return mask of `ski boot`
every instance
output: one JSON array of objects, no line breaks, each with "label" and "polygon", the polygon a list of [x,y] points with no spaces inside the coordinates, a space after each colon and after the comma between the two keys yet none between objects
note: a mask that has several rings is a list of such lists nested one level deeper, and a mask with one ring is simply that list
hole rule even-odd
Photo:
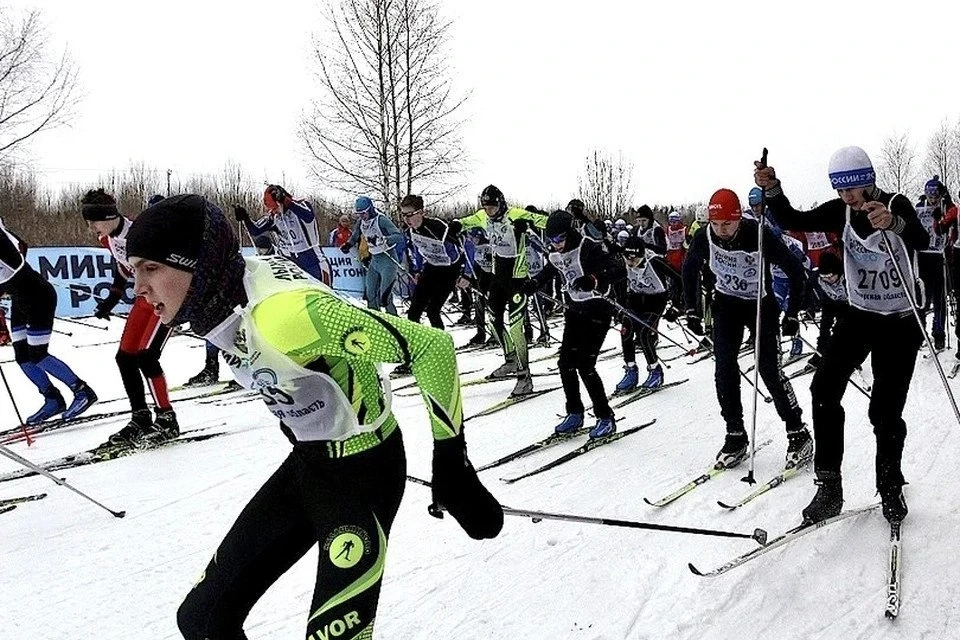
[{"label": "ski boot", "polygon": [[172,409],[157,410],[156,416],[151,427],[151,431],[145,437],[152,442],[161,442],[174,439],[180,435],[180,431],[176,415]]},{"label": "ski boot", "polygon": [[412,375],[412,371],[408,363],[401,363],[391,372],[390,377],[395,378]]},{"label": "ski boot", "polygon": [[574,432],[583,427],[584,421],[584,413],[570,413],[564,418],[562,422],[555,427],[555,434],[569,434]]},{"label": "ski boot", "polygon": [[513,390],[510,395],[512,397],[519,397],[528,395],[534,392],[533,382],[528,369],[527,370],[517,371],[517,381]]},{"label": "ski boot", "polygon": [[625,375],[617,384],[615,390],[615,394],[621,394],[629,392],[635,389],[638,384],[638,367],[635,365],[624,365]]},{"label": "ski boot", "polygon": [[801,356],[803,352],[803,342],[797,335],[791,339],[791,348],[789,353],[791,358],[795,358]]},{"label": "ski boot", "polygon": [[814,353],[807,362],[807,366],[814,369],[818,369],[822,360],[821,354]]},{"label": "ski boot", "polygon": [[885,518],[891,523],[896,523],[900,522],[906,517],[908,510],[902,490],[902,486],[889,486],[879,490],[882,503],[882,511]]},{"label": "ski boot", "polygon": [[235,380],[231,379],[227,384],[225,388],[225,392],[233,392],[246,390],[243,386]]},{"label": "ski boot", "polygon": [[805,426],[801,426],[799,430],[787,431],[788,446],[786,454],[785,467],[790,468],[798,466],[807,463],[812,458],[813,452],[813,441],[808,431]]},{"label": "ski boot", "polygon": [[71,389],[74,394],[74,399],[70,405],[63,414],[63,419],[71,419],[77,417],[85,411],[98,400],[98,396],[84,381],[79,380]]},{"label": "ski boot", "polygon": [[133,411],[130,420],[127,425],[120,430],[109,437],[106,444],[116,446],[135,446],[153,431],[152,425],[151,412],[147,409]]},{"label": "ski boot", "polygon": [[208,386],[217,383],[219,379],[219,363],[215,358],[212,362],[208,360],[202,370],[188,380],[185,386],[190,387]]},{"label": "ski boot", "polygon": [[486,376],[486,379],[493,380],[505,379],[519,375],[519,373],[515,356],[508,356],[503,364],[495,370]]},{"label": "ski boot", "polygon": [[804,524],[816,523],[838,515],[842,509],[843,499],[842,481],[839,472],[824,471],[826,472],[818,472],[818,476],[815,482],[818,488],[816,493],[810,504],[802,512]]},{"label": "ski boot", "polygon": [[945,350],[945,334],[935,334],[933,337],[934,349],[938,352]]},{"label": "ski boot", "polygon": [[748,439],[745,431],[728,431],[725,438],[725,442],[722,448],[715,458],[717,459],[716,468],[733,468],[740,464],[747,456]]},{"label": "ski boot", "polygon": [[664,379],[662,368],[660,364],[656,364],[648,366],[648,377],[640,386],[645,389],[655,389],[663,385]]},{"label": "ski boot", "polygon": [[613,416],[603,417],[598,419],[594,427],[589,431],[589,437],[593,439],[605,437],[615,433],[616,429],[616,423]]},{"label": "ski boot", "polygon": [[66,410],[66,403],[60,391],[52,385],[43,393],[45,401],[41,408],[35,413],[26,419],[27,426],[34,426],[59,414]]},{"label": "ski boot", "polygon": [[477,333],[467,342],[466,347],[479,347],[483,346],[486,342],[486,338],[485,334]]}]

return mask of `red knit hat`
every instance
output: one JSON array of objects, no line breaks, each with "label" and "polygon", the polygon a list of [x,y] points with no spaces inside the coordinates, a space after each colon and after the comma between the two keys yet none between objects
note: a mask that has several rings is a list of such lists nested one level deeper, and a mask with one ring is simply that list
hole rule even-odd
[{"label": "red knit hat", "polygon": [[742,215],[742,211],[738,197],[732,190],[726,189],[720,189],[711,196],[708,207],[708,217],[709,221],[737,221],[741,219]]}]

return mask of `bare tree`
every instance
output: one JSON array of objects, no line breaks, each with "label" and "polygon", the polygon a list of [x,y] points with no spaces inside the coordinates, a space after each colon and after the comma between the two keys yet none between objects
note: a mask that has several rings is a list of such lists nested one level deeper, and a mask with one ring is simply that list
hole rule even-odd
[{"label": "bare tree", "polygon": [[415,191],[437,201],[463,189],[462,174],[465,163],[460,134],[462,121],[458,118],[467,97],[454,90],[446,49],[451,23],[440,16],[438,4],[431,0],[332,0],[325,13],[330,34],[315,43],[316,77],[321,96],[314,101],[312,113],[301,121],[301,137],[308,149],[313,177],[340,191],[369,194],[381,202],[396,204],[404,195]]},{"label": "bare tree", "polygon": [[924,170],[929,178],[937,174],[943,183],[949,187],[956,184],[958,179],[957,148],[957,131],[949,126],[944,119],[928,140]]},{"label": "bare tree", "polygon": [[586,156],[583,173],[578,179],[579,191],[587,210],[602,218],[611,218],[626,211],[632,199],[633,164],[619,152],[615,155],[607,151],[595,149]]},{"label": "bare tree", "polygon": [[0,162],[9,160],[21,144],[39,132],[61,125],[69,120],[78,99],[76,67],[66,51],[57,56],[51,56],[49,37],[41,21],[39,12],[33,10],[16,19],[9,9],[0,6]]},{"label": "bare tree", "polygon": [[879,183],[886,189],[905,194],[913,194],[917,188],[918,174],[916,151],[910,140],[908,131],[899,135],[895,132],[884,139],[877,170]]}]

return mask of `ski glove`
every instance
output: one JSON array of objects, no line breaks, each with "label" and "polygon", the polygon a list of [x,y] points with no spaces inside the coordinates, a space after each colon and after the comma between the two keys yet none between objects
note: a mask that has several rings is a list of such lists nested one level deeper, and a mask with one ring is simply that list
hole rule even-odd
[{"label": "ski glove", "polygon": [[436,517],[442,517],[442,509],[446,509],[470,537],[478,540],[497,537],[503,526],[504,514],[500,504],[481,483],[468,457],[462,431],[457,437],[434,441],[432,469],[432,490],[433,504],[428,511]]},{"label": "ski glove", "polygon": [[597,280],[593,275],[584,275],[577,278],[571,283],[571,288],[578,291],[593,291],[597,285]]},{"label": "ski glove", "polygon": [[349,242],[344,242],[340,247],[340,251],[345,254],[349,253],[349,252],[352,247],[351,243],[348,241]]},{"label": "ski glove", "polygon": [[686,314],[687,322],[687,328],[696,335],[701,336],[705,335],[701,318],[692,310],[688,310]]},{"label": "ski glove", "polygon": [[233,205],[233,212],[235,219],[239,222],[243,222],[250,221],[250,217],[247,211],[243,206],[239,205]]},{"label": "ski glove", "polygon": [[782,332],[784,336],[793,337],[797,335],[799,331],[799,322],[797,318],[788,316],[786,316],[782,319],[781,326]]}]

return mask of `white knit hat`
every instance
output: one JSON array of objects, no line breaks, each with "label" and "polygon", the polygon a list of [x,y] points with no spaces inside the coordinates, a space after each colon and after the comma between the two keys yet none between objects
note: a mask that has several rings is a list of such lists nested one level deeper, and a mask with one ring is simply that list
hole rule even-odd
[{"label": "white knit hat", "polygon": [[864,149],[854,146],[838,149],[830,158],[828,171],[831,184],[834,189],[844,189],[873,186],[876,181],[876,175],[871,161]]}]

